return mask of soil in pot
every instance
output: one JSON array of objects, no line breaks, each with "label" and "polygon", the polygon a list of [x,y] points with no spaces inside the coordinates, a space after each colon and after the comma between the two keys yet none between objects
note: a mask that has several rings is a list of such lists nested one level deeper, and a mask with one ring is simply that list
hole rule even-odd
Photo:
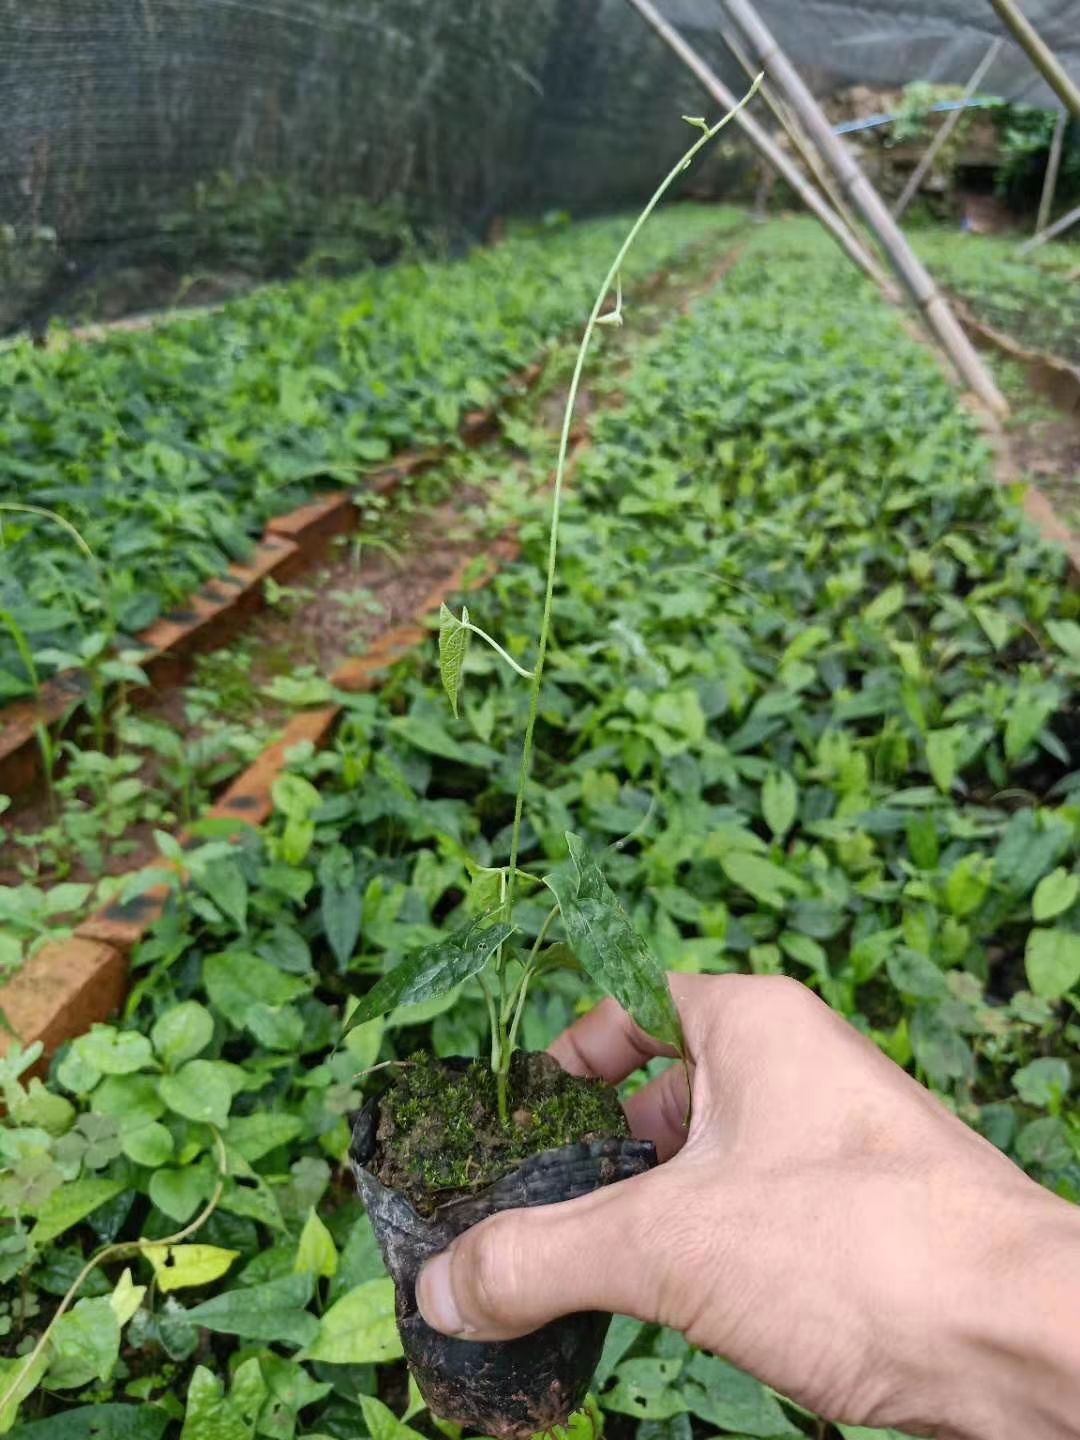
[{"label": "soil in pot", "polygon": [[419,1053],[395,1071],[392,1084],[383,1096],[367,1105],[355,1125],[352,1158],[357,1181],[396,1287],[398,1325],[409,1364],[433,1413],[485,1435],[518,1439],[562,1423],[582,1404],[600,1356],[610,1316],[597,1313],[570,1315],[516,1341],[483,1343],[443,1337],[426,1326],[416,1307],[415,1282],[423,1263],[465,1230],[501,1210],[559,1202],[645,1172],[657,1162],[652,1144],[631,1140],[615,1090],[603,1083],[569,1076],[548,1055],[516,1054],[509,1078],[510,1124],[500,1122],[495,1079],[486,1061],[440,1060]]}]

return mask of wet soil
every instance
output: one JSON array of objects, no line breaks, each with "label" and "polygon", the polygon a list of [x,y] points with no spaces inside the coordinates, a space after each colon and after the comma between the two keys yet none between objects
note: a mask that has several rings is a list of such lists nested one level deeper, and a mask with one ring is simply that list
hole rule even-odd
[{"label": "wet soil", "polygon": [[466,1063],[439,1061],[422,1051],[394,1070],[394,1081],[380,1101],[375,1153],[368,1167],[382,1184],[407,1198],[420,1215],[430,1216],[437,1207],[495,1182],[531,1155],[583,1141],[630,1138],[627,1124],[615,1089],[601,1081],[571,1076],[548,1054],[518,1052],[513,1056],[509,1077],[509,1123],[504,1126],[499,1115],[495,1077],[486,1058]]}]

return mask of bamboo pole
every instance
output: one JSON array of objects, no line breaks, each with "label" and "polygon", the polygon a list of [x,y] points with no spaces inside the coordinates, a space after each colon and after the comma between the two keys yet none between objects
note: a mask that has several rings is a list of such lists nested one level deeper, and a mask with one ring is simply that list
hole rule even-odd
[{"label": "bamboo pole", "polygon": [[1069,121],[1068,113],[1064,111],[1058,116],[1051,144],[1035,229],[1036,236],[1048,227],[1050,220],[1063,151],[1064,140]]},{"label": "bamboo pole", "polygon": [[[888,294],[892,288],[887,277],[875,260],[849,231],[828,204],[808,182],[791,159],[777,147],[768,132],[743,109],[738,109],[733,118],[757,150],[797,194],[803,203],[829,231],[852,261]],[[709,93],[726,111],[738,106],[737,98],[679,33],[659,12],[651,0],[628,0],[631,4],[690,70]]]},{"label": "bamboo pole", "polygon": [[[858,224],[827,168],[795,116],[775,93],[766,80],[760,87],[762,97],[789,138],[824,195],[855,238],[859,239]],[[719,25],[717,30],[723,43],[740,65],[749,79],[754,79],[757,73],[738,39],[729,28]]]},{"label": "bamboo pole", "polygon": [[1034,236],[1019,248],[1018,254],[1025,255],[1049,241],[1070,228],[1080,220],[1080,205],[1069,212],[1052,225]]},{"label": "bamboo pole", "polygon": [[727,0],[727,9],[739,25],[760,65],[767,70],[838,178],[849,200],[878,238],[896,274],[917,305],[929,329],[938,340],[962,380],[995,415],[1008,415],[1007,402],[923,265],[914,254],[896,222],[846,146],[835,135],[823,111],[755,9],[752,0]]},{"label": "bamboo pole", "polygon": [[965,103],[970,100],[995,62],[1004,42],[1001,38],[995,38],[970,78],[963,92],[960,105],[948,114],[904,188],[892,211],[894,219],[899,221],[943,148],[963,116]]},{"label": "bamboo pole", "polygon": [[1015,0],[989,0],[995,11],[1050,87],[1073,116],[1080,121],[1080,91],[1049,46],[1022,12]]}]

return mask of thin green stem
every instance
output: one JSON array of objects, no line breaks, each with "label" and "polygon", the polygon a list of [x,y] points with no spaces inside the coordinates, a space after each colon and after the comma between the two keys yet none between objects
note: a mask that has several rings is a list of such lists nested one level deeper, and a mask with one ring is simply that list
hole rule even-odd
[{"label": "thin green stem", "polygon": [[585,362],[605,300],[641,230],[667,191],[698,154],[753,98],[763,78],[759,73],[751,88],[737,106],[712,127],[703,128],[703,133],[665,177],[631,228],[605,278],[590,313],[577,354],[563,418],[553,494],[543,609],[536,662],[532,677],[529,712],[525,731],[515,804],[509,864],[509,880],[505,911],[508,924],[512,920],[515,876],[520,848],[525,796],[531,772],[534,737],[539,710],[544,667],[550,639],[554,591],[557,572],[559,526],[571,428]]},{"label": "thin green stem", "polygon": [[486,642],[518,675],[525,679],[532,680],[534,672],[523,667],[509,655],[507,651],[485,631],[476,625],[471,621],[461,622],[462,628]]},{"label": "thin green stem", "polygon": [[517,1036],[530,983],[534,975],[531,965],[526,965],[518,990],[517,999],[511,1024],[508,1033],[508,1053],[512,1055],[516,1044]]}]

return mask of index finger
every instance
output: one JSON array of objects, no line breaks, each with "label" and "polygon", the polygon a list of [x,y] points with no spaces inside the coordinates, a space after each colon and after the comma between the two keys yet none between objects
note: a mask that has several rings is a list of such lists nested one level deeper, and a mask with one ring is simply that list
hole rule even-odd
[{"label": "index finger", "polygon": [[[678,1051],[656,1040],[639,1027],[616,1001],[607,998],[560,1035],[549,1048],[549,1053],[571,1074],[588,1078],[597,1078],[616,1085],[657,1057],[678,1058]],[[700,1049],[725,980],[732,977],[669,973],[668,979],[684,1030],[689,1059],[693,1060]]]},{"label": "index finger", "polygon": [[614,999],[606,999],[560,1035],[549,1048],[549,1052],[567,1072],[576,1076],[603,1080],[610,1084],[617,1084],[658,1056],[673,1056],[677,1053],[670,1047],[655,1041],[636,1025],[627,1012]]}]

